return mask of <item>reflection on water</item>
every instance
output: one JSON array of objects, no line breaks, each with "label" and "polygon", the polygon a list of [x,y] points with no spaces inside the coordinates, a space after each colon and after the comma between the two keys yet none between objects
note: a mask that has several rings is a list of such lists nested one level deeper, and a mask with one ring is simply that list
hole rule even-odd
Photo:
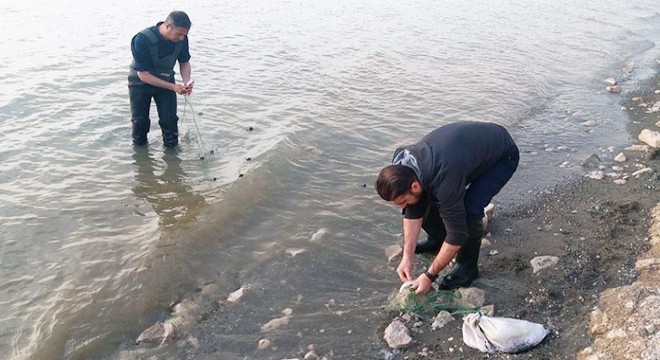
[{"label": "reflection on water", "polygon": [[161,161],[156,159],[156,153],[152,154],[147,147],[136,147],[133,157],[136,168],[136,183],[132,190],[135,196],[147,201],[160,218],[159,224],[164,227],[189,223],[193,221],[199,212],[206,204],[203,196],[193,191],[187,181],[188,177],[181,166],[182,162],[178,149],[166,149],[162,155]]}]

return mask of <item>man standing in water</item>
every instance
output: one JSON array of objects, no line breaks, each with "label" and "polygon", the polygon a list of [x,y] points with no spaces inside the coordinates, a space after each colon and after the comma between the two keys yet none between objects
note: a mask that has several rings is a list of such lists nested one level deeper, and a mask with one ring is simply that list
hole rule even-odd
[{"label": "man standing in water", "polygon": [[[182,95],[192,93],[191,71],[190,58],[187,35],[192,24],[186,13],[179,11],[173,11],[164,21],[141,31],[134,36],[131,42],[131,48],[133,59],[128,77],[132,127],[132,140],[134,145],[143,145],[147,143],[147,134],[150,128],[149,112],[152,97],[156,103],[164,145],[169,148],[176,147],[178,143],[178,128],[177,103],[176,94]],[[185,85],[175,83],[173,67],[178,60],[181,76]]]},{"label": "man standing in water", "polygon": [[[443,126],[431,132],[415,144],[399,148],[395,151],[392,164],[381,170],[375,183],[376,189],[383,199],[403,208],[403,257],[397,269],[401,281],[412,281],[414,253],[439,251],[428,269],[416,279],[412,286],[418,294],[427,292],[440,273],[456,255],[456,264],[451,273],[443,278],[439,288],[446,290],[469,285],[478,275],[478,260],[482,237],[486,230],[482,222],[484,208],[509,180],[518,167],[519,152],[515,143],[505,128],[497,124],[477,122],[458,122]],[[427,232],[427,240],[418,242],[418,237],[422,228]]]}]

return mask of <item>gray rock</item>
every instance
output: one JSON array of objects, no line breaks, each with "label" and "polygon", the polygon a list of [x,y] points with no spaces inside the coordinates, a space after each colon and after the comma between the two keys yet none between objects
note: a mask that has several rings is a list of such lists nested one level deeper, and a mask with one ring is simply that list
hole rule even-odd
[{"label": "gray rock", "polygon": [[411,344],[413,340],[410,336],[410,334],[408,329],[400,320],[396,319],[385,329],[384,338],[387,342],[390,347],[394,349],[398,349],[403,348]]},{"label": "gray rock", "polygon": [[591,168],[595,167],[599,165],[601,161],[600,157],[596,154],[592,154],[579,164],[583,167]]},{"label": "gray rock", "polygon": [[538,256],[534,258],[530,261],[530,262],[533,268],[533,273],[536,273],[545,268],[554,266],[558,263],[559,259],[558,257],[554,256]]}]

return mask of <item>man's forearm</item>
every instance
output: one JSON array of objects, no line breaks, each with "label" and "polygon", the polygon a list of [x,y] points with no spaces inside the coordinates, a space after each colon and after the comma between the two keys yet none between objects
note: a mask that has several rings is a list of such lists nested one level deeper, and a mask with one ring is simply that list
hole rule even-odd
[{"label": "man's forearm", "polygon": [[461,247],[456,245],[452,245],[444,242],[441,247],[439,253],[437,254],[428,270],[430,274],[435,275],[439,274],[451,261],[460,249]]},{"label": "man's forearm", "polygon": [[147,71],[139,71],[138,76],[141,81],[150,85],[162,88],[173,91],[175,90],[172,83],[161,79],[153,75]]},{"label": "man's forearm", "polygon": [[414,257],[415,249],[420,232],[421,232],[422,222],[423,219],[409,219],[403,218],[403,256],[411,259]]},{"label": "man's forearm", "polygon": [[179,63],[180,71],[184,85],[190,80],[191,76],[191,67],[190,62],[187,62],[183,63]]}]

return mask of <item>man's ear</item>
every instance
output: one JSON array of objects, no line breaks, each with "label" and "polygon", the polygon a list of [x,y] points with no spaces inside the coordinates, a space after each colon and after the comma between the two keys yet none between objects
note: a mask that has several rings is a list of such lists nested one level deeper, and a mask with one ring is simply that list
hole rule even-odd
[{"label": "man's ear", "polygon": [[410,190],[413,194],[417,195],[421,193],[423,189],[421,184],[419,181],[415,180],[411,185]]}]

